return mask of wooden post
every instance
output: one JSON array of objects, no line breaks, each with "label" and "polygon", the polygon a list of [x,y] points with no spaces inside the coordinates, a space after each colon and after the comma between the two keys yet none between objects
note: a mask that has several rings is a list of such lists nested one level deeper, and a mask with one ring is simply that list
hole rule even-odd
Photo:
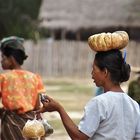
[{"label": "wooden post", "polygon": [[80,41],[81,39],[80,31],[77,31],[76,34],[76,40]]},{"label": "wooden post", "polygon": [[64,28],[61,32],[61,39],[64,40],[66,39],[66,30]]}]

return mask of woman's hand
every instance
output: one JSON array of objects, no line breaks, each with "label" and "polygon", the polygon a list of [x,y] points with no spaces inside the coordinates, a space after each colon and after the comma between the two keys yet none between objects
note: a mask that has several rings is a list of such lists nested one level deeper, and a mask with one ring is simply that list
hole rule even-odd
[{"label": "woman's hand", "polygon": [[42,100],[43,107],[39,110],[37,111],[41,113],[48,111],[46,112],[50,112],[57,111],[59,113],[64,126],[67,132],[71,138],[73,140],[87,140],[90,138],[83,133],[79,131],[77,126],[76,125],[69,116],[64,109],[58,102],[47,96],[43,96],[46,98]]},{"label": "woman's hand", "polygon": [[50,97],[45,95],[45,97],[44,95],[45,99],[41,101],[43,105],[43,107],[37,111],[38,113],[38,111],[42,113],[45,112],[49,112],[58,111],[59,113],[59,110],[62,106],[56,101]]}]

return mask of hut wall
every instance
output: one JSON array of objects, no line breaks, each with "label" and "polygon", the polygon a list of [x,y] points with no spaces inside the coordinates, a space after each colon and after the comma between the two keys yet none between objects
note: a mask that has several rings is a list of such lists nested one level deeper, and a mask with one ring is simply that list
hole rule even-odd
[{"label": "hut wall", "polygon": [[87,43],[86,42],[76,41],[54,41],[50,39],[48,40],[42,40],[37,43],[39,44],[35,44],[32,42],[26,42],[25,47],[26,45],[26,50],[29,57],[28,58],[25,62],[23,67],[31,71],[36,72],[40,74],[44,77],[89,77],[91,76],[90,72],[92,67],[92,63],[94,55],[94,54],[87,45]]},{"label": "hut wall", "polygon": [[[23,66],[25,68],[31,71],[38,73],[45,78],[50,77],[73,77],[86,78],[90,78],[91,76],[91,72],[92,64],[94,56],[94,52],[89,48],[87,42],[75,41],[69,41],[63,40],[59,41],[55,41],[51,39],[46,39],[48,40],[41,40],[36,44],[30,41],[25,42],[25,47],[28,57]],[[127,48],[127,61],[131,66],[136,67],[140,67],[140,45],[138,42],[130,41],[130,42]]]}]

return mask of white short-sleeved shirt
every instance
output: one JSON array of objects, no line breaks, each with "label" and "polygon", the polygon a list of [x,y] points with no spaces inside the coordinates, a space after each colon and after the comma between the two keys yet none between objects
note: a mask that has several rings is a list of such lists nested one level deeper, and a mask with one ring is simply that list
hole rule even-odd
[{"label": "white short-sleeved shirt", "polygon": [[125,93],[113,92],[110,91],[95,97],[90,100],[85,107],[85,111],[84,115],[79,124],[79,130],[91,138],[88,139],[93,140],[140,140],[140,114],[139,105],[131,98]]}]

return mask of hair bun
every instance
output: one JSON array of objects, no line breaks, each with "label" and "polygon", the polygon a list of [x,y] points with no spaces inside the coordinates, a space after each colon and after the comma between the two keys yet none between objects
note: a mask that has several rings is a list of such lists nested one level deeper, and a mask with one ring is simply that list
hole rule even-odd
[{"label": "hair bun", "polygon": [[127,46],[127,45],[129,41],[129,37],[127,33],[128,32],[122,31],[115,31],[117,32],[109,33],[105,33],[95,34],[89,37],[88,39],[88,43],[91,49],[98,52],[99,51],[107,51],[113,49],[122,49]]}]

